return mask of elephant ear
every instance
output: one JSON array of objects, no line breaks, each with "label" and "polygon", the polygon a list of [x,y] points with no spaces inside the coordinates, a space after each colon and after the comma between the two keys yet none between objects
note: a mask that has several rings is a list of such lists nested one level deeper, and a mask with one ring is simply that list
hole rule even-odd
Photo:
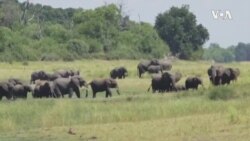
[{"label": "elephant ear", "polygon": [[28,92],[31,92],[32,91],[32,87],[28,85],[24,85],[24,89]]}]

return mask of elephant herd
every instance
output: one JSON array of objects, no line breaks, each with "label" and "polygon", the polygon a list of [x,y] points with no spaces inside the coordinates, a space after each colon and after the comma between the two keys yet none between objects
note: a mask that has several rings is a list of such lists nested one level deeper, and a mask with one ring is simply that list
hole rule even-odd
[{"label": "elephant herd", "polygon": [[[110,78],[96,79],[93,80],[88,83],[84,78],[80,76],[80,72],[68,69],[58,70],[53,73],[48,73],[42,70],[38,71],[32,73],[30,79],[30,84],[26,84],[22,81],[15,78],[11,78],[5,81],[0,82],[0,101],[4,96],[8,99],[27,98],[28,91],[32,93],[33,98],[58,98],[63,97],[67,94],[70,99],[75,92],[76,98],[81,98],[80,89],[83,88],[86,90],[86,97],[88,97],[88,87],[90,86],[92,90],[92,97],[95,98],[98,92],[105,92],[107,97],[111,97],[112,95],[111,89],[116,89],[118,95],[120,93],[118,83],[115,79],[125,79],[128,75],[128,70],[124,67],[116,67],[110,71]],[[160,93],[174,91],[179,91],[191,89],[198,89],[199,85],[203,85],[203,80],[199,77],[189,77],[185,80],[185,84],[179,85],[178,83],[182,77],[182,74],[179,72],[169,72],[172,68],[172,63],[167,60],[159,60],[154,59],[150,60],[145,60],[140,62],[137,66],[138,77],[141,78],[143,73],[147,72],[151,74],[153,73],[157,73],[157,75],[153,75],[151,81],[150,87],[148,89],[149,92],[152,87],[152,93],[158,92]],[[227,68],[220,65],[212,65],[207,72],[209,79],[214,86],[229,84],[233,81],[236,81],[241,71],[237,68]]]},{"label": "elephant herd", "polygon": [[33,98],[58,98],[63,97],[67,95],[71,98],[74,92],[79,99],[80,97],[80,88],[86,88],[86,98],[88,95],[88,87],[90,84],[93,94],[93,98],[95,98],[97,92],[101,92],[106,91],[106,97],[112,96],[110,88],[116,88],[118,94],[120,94],[118,85],[115,79],[109,78],[99,79],[95,79],[87,84],[86,80],[80,76],[80,71],[66,70],[59,70],[53,73],[49,73],[42,71],[36,71],[31,74],[30,84],[26,84],[20,80],[15,78],[11,78],[6,81],[0,82],[0,101],[4,97],[10,100],[11,99],[22,98],[26,99],[28,92],[32,93]]},{"label": "elephant herd", "polygon": [[[159,75],[152,76],[152,78],[150,86],[148,89],[148,92],[152,87],[152,92],[155,93],[156,91],[161,92],[178,91],[192,89],[198,89],[199,85],[205,86],[203,85],[203,81],[200,77],[194,76],[196,77],[189,77],[185,80],[185,84],[183,85],[177,85],[176,83],[180,80],[182,76],[180,72],[172,73],[168,72],[164,72]],[[208,69],[207,73],[210,81],[214,86],[229,84],[233,81],[236,81],[238,77],[240,74],[240,70],[237,68],[232,68],[230,67],[226,68],[221,65],[213,65]]]}]

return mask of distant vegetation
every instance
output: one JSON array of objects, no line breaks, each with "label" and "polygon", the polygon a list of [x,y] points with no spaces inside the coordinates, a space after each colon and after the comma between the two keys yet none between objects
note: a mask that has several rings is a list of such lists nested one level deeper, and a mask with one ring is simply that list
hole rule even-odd
[{"label": "distant vegetation", "polygon": [[203,59],[208,60],[213,60],[217,62],[224,62],[241,61],[250,61],[250,44],[240,43],[237,44],[239,45],[228,47],[229,48],[224,48],[219,45],[220,44],[213,43],[208,47],[210,48],[204,49]]},{"label": "distant vegetation", "polygon": [[21,3],[16,0],[0,0],[0,61],[12,62],[13,61],[33,61],[38,60],[51,61],[58,60],[71,61],[77,59],[89,58],[102,59],[122,59],[161,58],[171,54],[181,59],[190,60],[197,60],[202,59],[220,62],[243,61],[250,60],[250,44],[239,43],[237,46],[233,46],[226,49],[217,44],[212,44],[207,50],[202,47],[209,38],[209,33],[203,25],[197,23],[196,17],[193,13],[189,11],[189,6],[173,7],[157,16],[156,21],[154,26],[148,23],[142,22],[133,22],[124,11],[123,5],[104,5],[93,10],[77,9],[69,8],[65,9],[52,7],[39,4],[34,4],[26,2]]},{"label": "distant vegetation", "polygon": [[122,9],[113,4],[100,7],[93,10],[75,9],[70,8],[66,9],[57,8],[53,8],[49,6],[43,6],[39,4],[23,3],[19,3],[15,0],[2,0],[0,4],[0,61],[25,60],[55,60],[62,59],[66,61],[70,61],[75,59],[88,58],[111,59],[127,59],[150,58],[160,58],[166,55],[169,51],[168,47],[157,34],[152,25],[143,22],[137,23],[130,20],[128,16],[122,14]]}]

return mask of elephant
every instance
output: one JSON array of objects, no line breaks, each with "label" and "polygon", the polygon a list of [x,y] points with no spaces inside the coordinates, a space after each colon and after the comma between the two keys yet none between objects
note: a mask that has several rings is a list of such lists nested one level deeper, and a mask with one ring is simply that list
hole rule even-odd
[{"label": "elephant", "polygon": [[0,82],[0,99],[1,101],[4,96],[9,100],[13,97],[13,89],[14,85],[8,82]]},{"label": "elephant", "polygon": [[60,76],[64,78],[68,78],[68,77],[76,75],[80,75],[80,72],[79,71],[67,70],[61,69],[63,70],[59,70],[55,72],[55,74]]},{"label": "elephant", "polygon": [[235,68],[236,69],[232,68],[225,68],[222,66],[211,66],[208,70],[208,74],[209,78],[213,85],[217,86],[219,85],[230,84],[231,81],[237,80],[237,78],[239,75],[240,74],[239,69]]},{"label": "elephant", "polygon": [[164,90],[169,91],[177,91],[176,88],[175,84],[181,79],[182,75],[181,73],[177,72],[173,74],[168,72],[164,72],[162,75],[162,83],[164,83]]},{"label": "elephant", "polygon": [[147,61],[142,61],[137,65],[138,75],[140,79],[142,76],[142,74],[146,72],[149,65],[151,65],[151,61],[145,60]]},{"label": "elephant", "polygon": [[233,81],[237,81],[238,78],[240,74],[240,70],[237,68],[233,68],[233,73],[235,74],[235,78],[233,78]]},{"label": "elephant", "polygon": [[47,78],[46,72],[42,70],[34,72],[31,74],[31,77],[30,84],[34,84],[36,80],[46,80]]},{"label": "elephant", "polygon": [[156,91],[160,92],[164,92],[165,91],[164,88],[164,84],[162,82],[162,76],[160,75],[156,75],[152,76],[151,84],[147,91],[149,92],[151,87],[152,87],[152,92],[155,93]]},{"label": "elephant", "polygon": [[110,77],[114,79],[118,78],[120,79],[124,78],[123,79],[127,76],[128,76],[128,72],[126,68],[124,67],[117,67],[113,69],[112,69],[110,73]]},{"label": "elephant", "polygon": [[160,65],[162,70],[168,71],[172,69],[172,65],[170,61],[166,60],[159,60],[159,65]]},{"label": "elephant", "polygon": [[8,82],[12,84],[13,85],[17,85],[18,84],[23,85],[23,82],[19,79],[15,78],[11,78],[7,80],[9,81]]},{"label": "elephant", "polygon": [[[112,95],[111,88],[116,88],[117,90],[117,94],[120,95],[119,88],[118,84],[116,80],[111,78],[107,78],[103,79],[96,79],[92,81],[89,83],[87,84],[90,85],[93,93],[93,98],[97,97],[96,96],[97,91],[98,92],[102,92],[105,91],[106,93],[106,99],[109,95],[111,97]],[[86,94],[86,97],[88,97],[88,94]]]},{"label": "elephant", "polygon": [[186,89],[185,85],[175,85],[176,92],[177,91],[182,91],[186,90]]},{"label": "elephant", "polygon": [[52,97],[56,97],[54,93],[52,88],[53,86],[53,82],[45,80],[46,81],[36,81],[35,84],[32,94],[34,98],[40,98],[45,97],[47,98]]},{"label": "elephant", "polygon": [[56,79],[61,77],[61,76],[55,73],[49,74],[51,73],[46,73],[45,76],[45,80],[52,81],[54,81]]},{"label": "elephant", "polygon": [[87,84],[86,82],[82,77],[78,76],[73,76],[69,78],[59,78],[53,81],[53,83],[52,88],[51,88],[54,93],[56,97],[62,97],[60,96],[64,97],[64,95],[69,94],[69,96],[71,99],[73,92],[75,92],[77,97],[80,98],[80,92],[79,87],[86,86],[87,86]]},{"label": "elephant", "polygon": [[20,98],[28,99],[27,98],[27,93],[32,91],[31,87],[28,85],[24,85],[18,84],[14,86],[13,89],[13,99]]},{"label": "elephant", "polygon": [[72,76],[78,75],[79,76],[80,75],[80,71],[79,70],[75,71],[73,70],[69,70],[69,75]]},{"label": "elephant", "polygon": [[237,78],[239,75],[239,69],[229,68],[225,68],[222,74],[221,81],[221,83],[222,85],[226,84],[230,84],[231,81],[233,81],[237,80]]},{"label": "elephant", "polygon": [[190,89],[198,89],[198,86],[201,85],[203,86],[203,82],[201,78],[197,77],[188,77],[185,82],[185,86],[187,90]]},{"label": "elephant", "polygon": [[220,65],[213,65],[208,69],[207,73],[212,84],[216,86],[221,84],[221,79],[224,69],[224,67]]},{"label": "elephant", "polygon": [[150,65],[147,69],[149,73],[157,73],[161,72],[162,74],[162,67],[159,65]]},{"label": "elephant", "polygon": [[155,59],[151,59],[153,60],[144,60],[140,62],[137,66],[137,69],[139,78],[141,78],[143,73],[146,73],[144,72],[148,71],[148,67],[151,65],[159,65],[159,61]]},{"label": "elephant", "polygon": [[148,92],[152,86],[152,92],[154,93],[155,91],[162,92],[169,91],[173,91],[173,90],[177,91],[175,84],[176,83],[180,80],[182,76],[181,73],[177,72],[174,74],[167,72],[165,72],[161,75],[157,75],[152,77],[151,84],[149,88],[148,87]]}]

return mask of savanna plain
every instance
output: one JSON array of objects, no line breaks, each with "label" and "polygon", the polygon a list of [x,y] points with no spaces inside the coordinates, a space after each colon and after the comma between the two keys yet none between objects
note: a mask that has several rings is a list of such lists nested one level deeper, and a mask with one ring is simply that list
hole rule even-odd
[{"label": "savanna plain", "polygon": [[[85,99],[85,90],[82,88],[80,100],[75,96],[71,99],[67,97],[56,99],[33,99],[30,93],[27,100],[20,100],[10,101],[3,99],[0,103],[0,141],[67,141],[71,140],[82,141],[150,141],[183,141],[250,141],[250,62],[239,62],[223,64],[225,66],[236,67],[240,69],[241,73],[237,81],[227,86],[223,86],[215,87],[210,84],[207,74],[207,70],[210,66],[212,62],[199,61],[195,62],[185,61],[174,61],[172,72],[180,71],[183,76],[179,84],[184,84],[185,79],[189,76],[199,75],[204,81],[204,87],[200,87],[197,91],[192,90],[174,93],[153,94],[147,90],[151,82],[151,76],[145,73],[142,79],[138,78],[136,68],[139,60],[119,60],[115,61],[93,60],[82,60],[71,62],[29,62],[23,63],[19,62],[7,63],[0,63],[0,79],[5,80],[11,77],[19,78],[29,83],[30,75],[33,71],[42,70],[50,72],[60,69],[68,68],[76,70],[80,70],[81,75],[89,82],[95,78],[99,78],[108,77],[110,70],[117,66],[124,66],[128,69],[129,75],[126,79],[117,80],[120,88],[121,95],[117,95],[114,90],[111,98],[104,98],[105,93],[98,93],[96,99],[92,98],[91,88],[89,91],[89,97]],[[74,135],[68,133],[69,129],[73,131]]]}]

